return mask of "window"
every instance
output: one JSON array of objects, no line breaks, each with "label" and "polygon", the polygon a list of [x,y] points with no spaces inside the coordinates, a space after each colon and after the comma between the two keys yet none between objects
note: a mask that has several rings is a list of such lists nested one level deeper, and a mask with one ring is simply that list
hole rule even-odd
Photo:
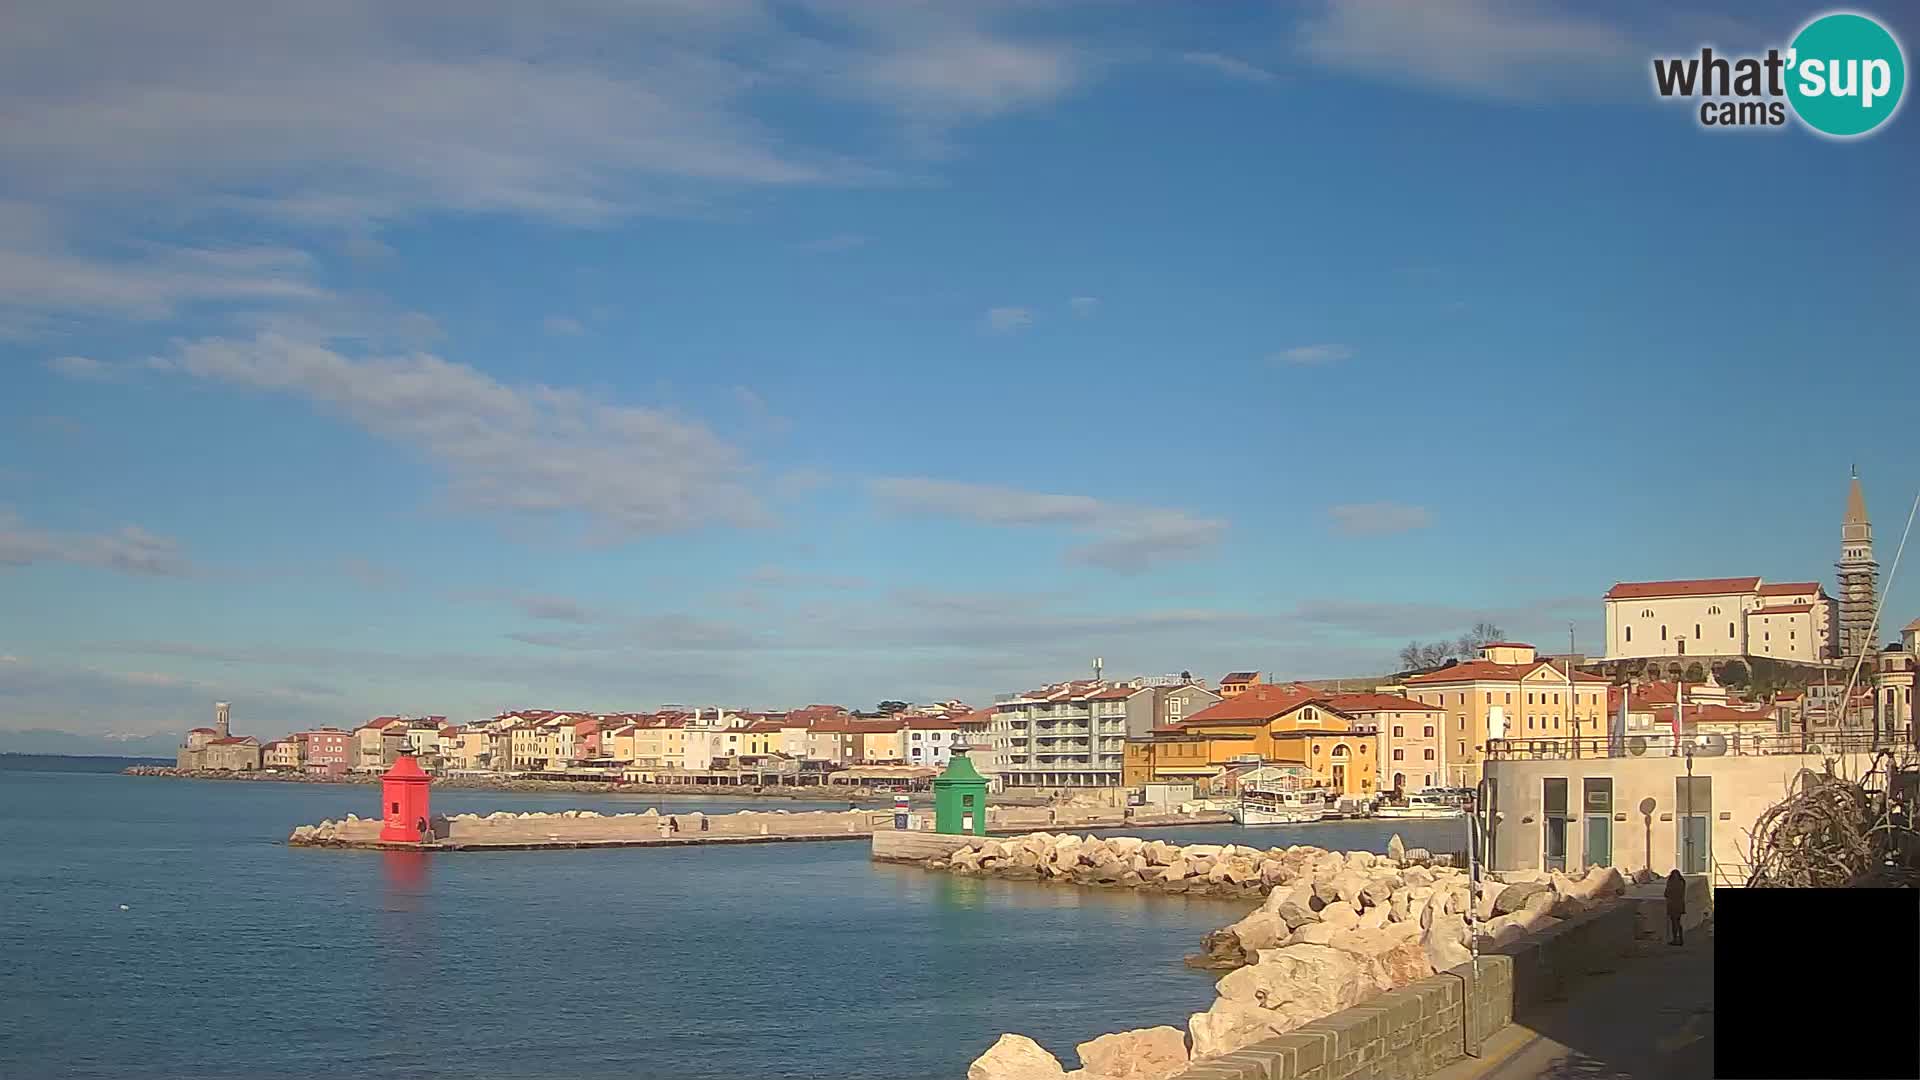
[{"label": "window", "polygon": [[1641,617],[1646,618],[1650,618],[1655,614],[1651,608],[1645,608],[1641,613]]},{"label": "window", "polygon": [[1424,784],[1430,788],[1433,784],[1433,774],[1426,774],[1424,780]]},{"label": "window", "polygon": [[1711,615],[1716,615],[1721,613],[1720,607],[1716,606],[1710,606],[1707,613]]},{"label": "window", "polygon": [[1463,758],[1466,754],[1466,743],[1463,741],[1458,741],[1458,752]]},{"label": "window", "polygon": [[1392,757],[1394,761],[1400,761],[1405,759],[1404,750],[1396,748],[1393,752]]},{"label": "window", "polygon": [[1424,737],[1429,738],[1433,738],[1435,734],[1435,727],[1432,725],[1427,725],[1424,729]]},{"label": "window", "polygon": [[1552,695],[1552,703],[1556,705],[1560,704],[1559,698],[1559,694],[1556,693]]},{"label": "window", "polygon": [[1436,756],[1435,751],[1431,748],[1424,750],[1424,758],[1427,760],[1434,760]]},{"label": "window", "polygon": [[1735,625],[1732,621],[1727,624],[1727,632],[1730,639],[1735,636]]},{"label": "window", "polygon": [[1528,693],[1527,698],[1527,704],[1531,705],[1535,703],[1535,695],[1532,693]]},{"label": "window", "polygon": [[1464,691],[1458,695],[1458,704],[1464,705],[1465,701],[1465,696]]},{"label": "window", "polygon": [[1696,623],[1695,630],[1695,636],[1696,640],[1700,639],[1702,635],[1701,632],[1701,625]]},{"label": "window", "polygon": [[1526,720],[1526,725],[1529,730],[1533,729],[1535,725],[1535,718],[1529,715]]},{"label": "window", "polygon": [[1505,694],[1504,704],[1512,704],[1512,695],[1510,692]]},{"label": "window", "polygon": [[1631,626],[1627,626],[1625,629],[1625,640],[1630,643],[1632,639]]},{"label": "window", "polygon": [[1393,737],[1397,739],[1404,738],[1404,726],[1400,725],[1395,725],[1392,730]]}]

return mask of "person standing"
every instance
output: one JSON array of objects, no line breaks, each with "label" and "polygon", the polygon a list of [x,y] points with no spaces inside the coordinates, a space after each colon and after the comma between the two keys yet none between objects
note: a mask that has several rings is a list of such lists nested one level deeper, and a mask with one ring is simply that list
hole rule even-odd
[{"label": "person standing", "polygon": [[1687,882],[1683,875],[1675,868],[1668,876],[1665,887],[1665,897],[1669,929],[1670,945],[1680,947],[1683,943],[1683,934],[1682,921],[1686,908],[1686,898]]}]

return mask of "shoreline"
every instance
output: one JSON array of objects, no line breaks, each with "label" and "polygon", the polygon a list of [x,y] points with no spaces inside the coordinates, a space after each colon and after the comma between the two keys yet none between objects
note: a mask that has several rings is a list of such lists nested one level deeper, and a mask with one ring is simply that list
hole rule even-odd
[{"label": "shoreline", "polygon": [[[894,796],[851,785],[833,788],[810,785],[733,786],[651,784],[610,781],[523,779],[435,776],[431,786],[438,789],[541,793],[588,793],[630,795],[662,795],[823,802],[856,801],[892,803]],[[121,775],[153,778],[272,783],[374,786],[382,779],[377,773],[334,777],[281,773],[270,771],[181,770],[173,767],[135,766],[120,770]],[[931,801],[930,793],[914,792],[908,797],[916,803]]]}]

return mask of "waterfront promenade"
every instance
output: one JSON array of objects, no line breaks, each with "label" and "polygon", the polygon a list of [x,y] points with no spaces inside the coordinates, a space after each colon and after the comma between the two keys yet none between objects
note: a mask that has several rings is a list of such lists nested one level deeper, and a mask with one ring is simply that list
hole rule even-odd
[{"label": "waterfront promenade", "polygon": [[1563,1000],[1537,1009],[1486,1040],[1477,1059],[1466,1059],[1430,1076],[1429,1080],[1687,1080],[1713,1076],[1714,940],[1711,920],[1689,932],[1684,947],[1669,947],[1661,937],[1641,938],[1610,973],[1590,975],[1573,984]]}]

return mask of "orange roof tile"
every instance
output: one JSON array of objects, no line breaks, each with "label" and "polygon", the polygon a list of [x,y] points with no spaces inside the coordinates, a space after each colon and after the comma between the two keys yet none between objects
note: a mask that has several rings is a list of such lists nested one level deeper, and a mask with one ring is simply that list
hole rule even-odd
[{"label": "orange roof tile", "polygon": [[1686,579],[1662,581],[1616,583],[1605,595],[1605,599],[1639,599],[1727,594],[1755,591],[1761,578],[1751,577],[1708,579]]},{"label": "orange roof tile", "polygon": [[1213,704],[1185,718],[1183,726],[1270,720],[1302,704],[1322,697],[1321,692],[1297,685],[1253,685],[1241,694]]},{"label": "orange roof tile", "polygon": [[[1475,659],[1429,673],[1410,677],[1405,680],[1408,684],[1432,685],[1474,681],[1518,681],[1542,667],[1552,669],[1557,676],[1565,677],[1561,669],[1543,660],[1526,663],[1507,664]],[[1572,677],[1576,683],[1601,683],[1609,681],[1602,677],[1575,670]]]},{"label": "orange roof tile", "polygon": [[1762,584],[1757,591],[1763,596],[1778,595],[1791,595],[1807,593],[1819,593],[1823,587],[1817,582],[1793,582],[1789,583],[1770,583]]}]

